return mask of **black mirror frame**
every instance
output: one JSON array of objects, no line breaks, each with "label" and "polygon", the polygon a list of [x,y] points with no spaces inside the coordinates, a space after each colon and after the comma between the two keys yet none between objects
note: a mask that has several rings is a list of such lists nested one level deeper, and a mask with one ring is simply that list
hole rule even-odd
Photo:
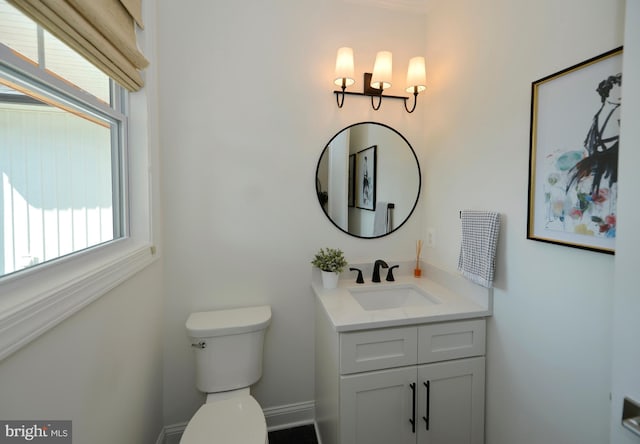
[{"label": "black mirror frame", "polygon": [[[344,233],[357,238],[366,239],[378,239],[389,235],[400,229],[410,218],[415,210],[420,197],[422,182],[422,175],[419,161],[415,151],[407,139],[399,132],[390,126],[379,122],[369,121],[365,121],[352,124],[339,130],[327,143],[321,153],[317,162],[315,179],[316,189],[316,195],[318,198],[318,202],[328,220],[337,228]],[[369,124],[382,126],[396,133],[407,145],[414,157],[418,173],[418,188],[415,200],[412,208],[403,221],[394,229],[387,233],[376,236],[361,236],[348,232],[335,223],[330,217],[320,199],[322,192],[319,186],[318,173],[323,156],[331,143],[336,137],[344,131],[358,125]]]}]

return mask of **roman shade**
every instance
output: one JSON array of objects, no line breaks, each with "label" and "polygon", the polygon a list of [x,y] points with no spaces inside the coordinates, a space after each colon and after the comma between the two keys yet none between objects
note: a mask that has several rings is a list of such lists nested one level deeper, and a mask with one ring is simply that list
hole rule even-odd
[{"label": "roman shade", "polygon": [[7,0],[12,4],[80,54],[124,87],[131,91],[136,91],[143,87],[143,80],[140,71],[148,65],[148,61],[138,48],[136,38],[136,24],[142,29],[141,10],[141,0]]}]

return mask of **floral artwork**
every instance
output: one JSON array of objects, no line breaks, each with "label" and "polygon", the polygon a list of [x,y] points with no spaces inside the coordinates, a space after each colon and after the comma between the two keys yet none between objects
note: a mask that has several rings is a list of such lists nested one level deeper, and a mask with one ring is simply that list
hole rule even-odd
[{"label": "floral artwork", "polygon": [[616,208],[618,189],[617,180],[622,78],[621,71],[622,47],[532,83],[532,103],[529,199],[528,238],[609,253],[614,253],[617,216]]}]

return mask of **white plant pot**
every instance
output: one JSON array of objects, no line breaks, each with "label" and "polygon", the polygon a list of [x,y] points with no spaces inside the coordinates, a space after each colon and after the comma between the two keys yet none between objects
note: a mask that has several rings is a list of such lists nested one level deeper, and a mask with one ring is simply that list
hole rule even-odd
[{"label": "white plant pot", "polygon": [[337,272],[333,272],[321,270],[322,276],[323,287],[326,289],[333,289],[337,288],[339,275]]}]

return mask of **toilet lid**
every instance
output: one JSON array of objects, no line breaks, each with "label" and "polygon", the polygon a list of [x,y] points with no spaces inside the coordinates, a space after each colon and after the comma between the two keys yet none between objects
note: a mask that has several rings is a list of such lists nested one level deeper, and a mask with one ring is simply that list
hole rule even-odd
[{"label": "toilet lid", "polygon": [[186,322],[186,326],[189,336],[196,338],[203,338],[221,336],[226,336],[263,330],[271,323],[271,306],[255,306],[231,309],[191,313]]},{"label": "toilet lid", "polygon": [[228,443],[263,444],[267,435],[266,424],[263,412],[257,401],[249,395],[237,397],[203,404],[189,422],[182,436],[180,444],[224,444]]}]

